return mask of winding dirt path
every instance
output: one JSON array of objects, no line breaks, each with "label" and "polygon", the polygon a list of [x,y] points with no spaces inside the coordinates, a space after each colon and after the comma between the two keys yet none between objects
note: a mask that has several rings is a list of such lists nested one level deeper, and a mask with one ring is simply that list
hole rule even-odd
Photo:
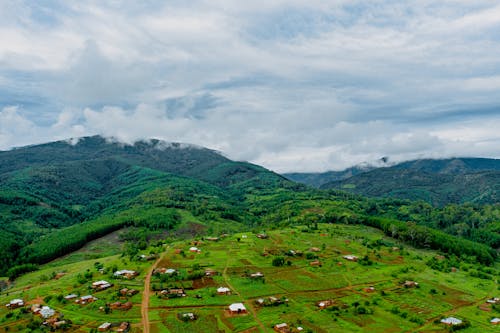
[{"label": "winding dirt path", "polygon": [[151,266],[146,275],[144,283],[144,288],[141,306],[142,323],[143,327],[143,333],[150,333],[149,309],[150,293],[150,285],[152,273],[153,271],[162,259],[165,253],[162,253],[158,259]]}]

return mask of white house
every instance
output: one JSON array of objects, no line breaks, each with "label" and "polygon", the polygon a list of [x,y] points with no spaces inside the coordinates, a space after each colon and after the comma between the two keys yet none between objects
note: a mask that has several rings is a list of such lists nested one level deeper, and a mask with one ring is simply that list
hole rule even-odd
[{"label": "white house", "polygon": [[449,325],[458,325],[462,323],[462,320],[458,319],[454,317],[449,317],[441,320],[441,324],[442,323]]},{"label": "white house", "polygon": [[242,313],[246,313],[247,311],[243,303],[234,303],[230,305],[229,304],[229,309],[231,313],[235,314],[235,313],[239,314]]},{"label": "white house", "polygon": [[228,294],[232,291],[227,287],[220,287],[217,289],[217,293],[221,295],[224,294]]},{"label": "white house", "polygon": [[7,304],[5,305],[9,308],[16,308],[24,306],[24,301],[20,299],[13,299]]},{"label": "white house", "polygon": [[53,316],[54,316],[55,312],[56,311],[47,306],[43,306],[39,312],[40,315],[44,318],[49,318]]}]

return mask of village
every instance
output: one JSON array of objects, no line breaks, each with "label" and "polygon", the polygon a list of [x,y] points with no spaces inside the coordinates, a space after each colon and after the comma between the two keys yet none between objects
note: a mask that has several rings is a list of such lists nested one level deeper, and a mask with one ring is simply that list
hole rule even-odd
[{"label": "village", "polygon": [[[388,242],[385,246],[371,247],[370,243],[381,236],[370,228],[367,239],[367,230],[356,227],[324,225],[320,233],[305,233],[298,229],[206,237],[191,241],[181,241],[164,245],[156,255],[143,254],[131,259],[116,257],[103,258],[82,264],[70,264],[39,287],[22,288],[22,283],[39,279],[43,270],[18,280],[19,288],[2,293],[1,298],[6,304],[1,312],[0,329],[8,327],[11,332],[16,332],[13,317],[25,318],[26,325],[34,325],[54,331],[75,330],[79,332],[145,332],[144,309],[148,312],[148,327],[151,332],[209,332],[218,329],[229,331],[244,331],[252,328],[265,332],[326,332],[348,326],[350,330],[377,332],[373,325],[381,321],[401,331],[422,327],[435,327],[446,331],[450,328],[468,330],[480,327],[483,332],[494,331],[500,321],[498,311],[500,305],[498,294],[494,293],[497,281],[471,278],[461,268],[447,274],[429,269],[425,264],[426,258],[437,257],[431,252],[403,249],[401,245]],[[471,290],[482,285],[479,298],[472,298]],[[49,290],[53,290],[58,297],[47,297]],[[467,275],[468,284],[461,283]],[[453,282],[443,283],[446,278]]]}]

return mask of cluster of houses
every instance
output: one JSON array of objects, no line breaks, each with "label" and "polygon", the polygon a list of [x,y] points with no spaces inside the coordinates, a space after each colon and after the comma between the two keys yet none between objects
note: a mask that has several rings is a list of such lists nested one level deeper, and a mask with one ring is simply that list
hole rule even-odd
[{"label": "cluster of houses", "polygon": [[[67,327],[70,323],[69,321],[63,319],[63,315],[58,313],[53,309],[48,306],[43,306],[39,304],[33,304],[29,307],[29,311],[35,315],[40,317],[44,320],[42,324],[53,329],[58,329],[63,327]],[[25,303],[22,299],[13,299],[5,306],[9,309],[14,309],[26,306]]]}]

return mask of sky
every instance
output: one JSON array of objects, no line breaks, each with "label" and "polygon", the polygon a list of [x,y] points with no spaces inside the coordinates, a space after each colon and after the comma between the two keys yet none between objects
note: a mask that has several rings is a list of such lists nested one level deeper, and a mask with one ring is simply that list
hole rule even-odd
[{"label": "sky", "polygon": [[385,156],[393,162],[426,157],[437,158],[464,156],[500,158],[500,3],[495,0],[407,0],[273,0],[231,1],[227,0],[157,1],[21,1],[0,1],[0,150],[63,139],[99,134],[127,142],[150,138],[195,144],[218,150],[231,159],[249,161],[278,172],[339,170],[359,163],[376,161]]}]

